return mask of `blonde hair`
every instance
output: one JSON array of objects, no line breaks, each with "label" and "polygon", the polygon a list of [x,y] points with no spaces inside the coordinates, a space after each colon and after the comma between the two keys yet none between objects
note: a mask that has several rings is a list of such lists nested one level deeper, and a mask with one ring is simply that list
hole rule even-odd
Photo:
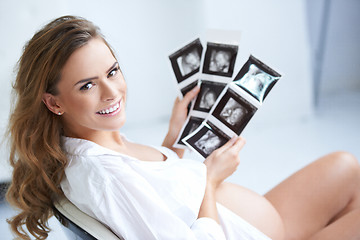
[{"label": "blonde hair", "polygon": [[22,239],[31,239],[23,228],[24,224],[28,231],[38,239],[46,239],[50,230],[47,221],[53,214],[53,199],[62,194],[59,186],[65,171],[68,161],[61,147],[60,141],[61,137],[61,123],[60,118],[48,110],[42,100],[43,93],[58,94],[57,85],[61,77],[61,70],[72,53],[89,42],[92,38],[99,37],[103,38],[96,26],[83,18],[71,16],[63,16],[52,21],[35,34],[31,40],[25,45],[23,53],[18,62],[16,79],[13,85],[15,96],[15,106],[10,116],[8,132],[10,147],[10,163],[13,168],[12,182],[7,192],[6,196],[9,203],[20,209],[20,213],[8,221],[13,232]]}]

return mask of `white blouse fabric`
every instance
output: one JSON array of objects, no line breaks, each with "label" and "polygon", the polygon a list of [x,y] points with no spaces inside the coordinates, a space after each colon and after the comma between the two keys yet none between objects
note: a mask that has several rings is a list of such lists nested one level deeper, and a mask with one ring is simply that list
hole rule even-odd
[{"label": "white blouse fabric", "polygon": [[61,187],[66,197],[81,210],[106,225],[117,235],[130,240],[147,240],[156,239],[160,240],[181,239],[212,239],[221,240],[225,239],[268,240],[268,237],[240,217],[221,205],[217,204],[220,221],[220,225],[214,220],[210,218],[197,218],[204,194],[206,182],[206,167],[203,163],[193,160],[181,159],[172,151],[164,147],[155,147],[167,157],[166,161],[160,162],[148,162],[139,160],[103,147],[93,142],[76,138],[62,137],[63,147],[69,159],[69,164],[65,170],[65,176],[61,183]]}]

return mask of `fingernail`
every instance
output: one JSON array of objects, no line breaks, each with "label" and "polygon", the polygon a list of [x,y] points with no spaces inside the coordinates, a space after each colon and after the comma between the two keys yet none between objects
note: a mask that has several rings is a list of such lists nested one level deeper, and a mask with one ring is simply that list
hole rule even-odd
[{"label": "fingernail", "polygon": [[235,137],[232,137],[230,141],[233,143],[239,138],[237,136],[233,136]]}]

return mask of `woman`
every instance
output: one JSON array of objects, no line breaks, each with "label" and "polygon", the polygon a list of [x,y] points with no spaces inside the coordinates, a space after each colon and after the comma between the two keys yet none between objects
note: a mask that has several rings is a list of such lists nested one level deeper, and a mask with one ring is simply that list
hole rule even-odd
[{"label": "woman", "polygon": [[24,239],[29,239],[22,227],[25,223],[28,231],[39,239],[45,239],[49,231],[47,221],[52,214],[52,201],[62,193],[83,211],[99,220],[126,239],[226,239],[354,239],[360,236],[360,172],[357,160],[350,154],[338,152],[323,157],[287,179],[264,196],[260,196],[239,186],[223,182],[236,170],[239,163],[239,153],[245,142],[241,137],[232,139],[222,147],[215,151],[202,163],[181,158],[184,152],[172,146],[186,118],[188,104],[199,93],[199,88],[195,88],[182,99],[175,102],[169,128],[162,147],[155,148],[137,144],[126,139],[119,131],[125,122],[126,83],[113,52],[98,30],[91,22],[78,17],[66,16],[54,20],[37,33],[27,44],[18,65],[18,72],[14,86],[17,94],[17,102],[10,119],[9,132],[11,139],[11,150],[10,161],[14,169],[12,183],[7,194],[8,201],[22,211],[9,222],[14,232]]}]

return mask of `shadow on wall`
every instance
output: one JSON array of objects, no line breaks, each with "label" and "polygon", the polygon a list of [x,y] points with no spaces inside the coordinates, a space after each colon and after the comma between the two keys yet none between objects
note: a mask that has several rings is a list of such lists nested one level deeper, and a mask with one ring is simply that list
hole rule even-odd
[{"label": "shadow on wall", "polygon": [[339,0],[320,0],[318,1],[306,0],[307,18],[307,23],[311,48],[312,66],[314,82],[315,103],[317,104],[320,98],[330,96],[334,94],[342,94],[348,91],[355,91],[360,92],[360,83],[359,79],[360,71],[358,67],[360,63],[360,44],[360,29],[356,23],[360,23],[360,1],[354,0],[343,1]]}]

